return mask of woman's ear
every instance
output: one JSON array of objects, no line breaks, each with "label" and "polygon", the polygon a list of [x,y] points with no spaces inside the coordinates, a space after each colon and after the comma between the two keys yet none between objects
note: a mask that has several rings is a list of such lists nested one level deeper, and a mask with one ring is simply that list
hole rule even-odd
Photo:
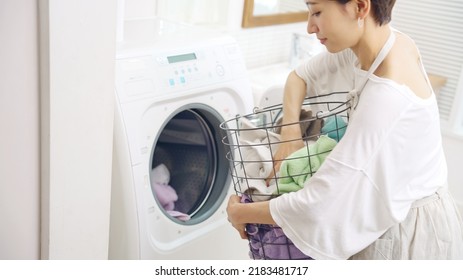
[{"label": "woman's ear", "polygon": [[360,19],[364,20],[369,13],[371,9],[371,0],[354,0],[355,3],[357,8],[357,17]]}]

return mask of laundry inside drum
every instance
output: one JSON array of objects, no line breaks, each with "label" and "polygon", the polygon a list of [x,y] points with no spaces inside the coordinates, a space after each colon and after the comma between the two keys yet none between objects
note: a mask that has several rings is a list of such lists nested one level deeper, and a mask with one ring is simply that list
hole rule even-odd
[{"label": "laundry inside drum", "polygon": [[[191,223],[205,219],[215,211],[226,190],[226,183],[228,176],[228,165],[223,154],[223,145],[220,145],[221,138],[218,132],[220,119],[209,111],[188,109],[181,112],[174,116],[165,126],[156,143],[152,157],[152,169],[162,164],[166,167],[170,175],[168,185],[175,191],[177,198],[173,203],[173,211],[186,214],[191,219]],[[157,200],[158,204],[162,204],[158,195]],[[167,214],[172,213],[166,210]]]}]

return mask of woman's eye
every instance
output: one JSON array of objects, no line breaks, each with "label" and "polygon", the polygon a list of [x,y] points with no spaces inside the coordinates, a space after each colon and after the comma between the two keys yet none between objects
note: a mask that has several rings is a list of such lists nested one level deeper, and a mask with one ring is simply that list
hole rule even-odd
[{"label": "woman's eye", "polygon": [[318,17],[321,13],[322,12],[316,12],[312,13],[312,16]]}]

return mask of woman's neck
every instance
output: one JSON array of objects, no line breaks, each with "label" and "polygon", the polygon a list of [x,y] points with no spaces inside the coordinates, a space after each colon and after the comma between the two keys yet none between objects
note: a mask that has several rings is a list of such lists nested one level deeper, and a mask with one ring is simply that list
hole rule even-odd
[{"label": "woman's neck", "polygon": [[355,46],[351,48],[356,55],[359,60],[360,66],[362,70],[369,70],[371,66],[389,37],[391,30],[389,25],[388,24],[381,26],[373,25],[365,26],[365,30],[363,35]]}]

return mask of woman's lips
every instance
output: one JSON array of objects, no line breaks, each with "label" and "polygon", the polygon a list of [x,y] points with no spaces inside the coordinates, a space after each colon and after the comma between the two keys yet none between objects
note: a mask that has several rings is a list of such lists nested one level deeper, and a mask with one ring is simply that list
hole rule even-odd
[{"label": "woman's lips", "polygon": [[321,39],[319,39],[321,44],[323,44],[324,45],[327,39],[325,38]]}]

